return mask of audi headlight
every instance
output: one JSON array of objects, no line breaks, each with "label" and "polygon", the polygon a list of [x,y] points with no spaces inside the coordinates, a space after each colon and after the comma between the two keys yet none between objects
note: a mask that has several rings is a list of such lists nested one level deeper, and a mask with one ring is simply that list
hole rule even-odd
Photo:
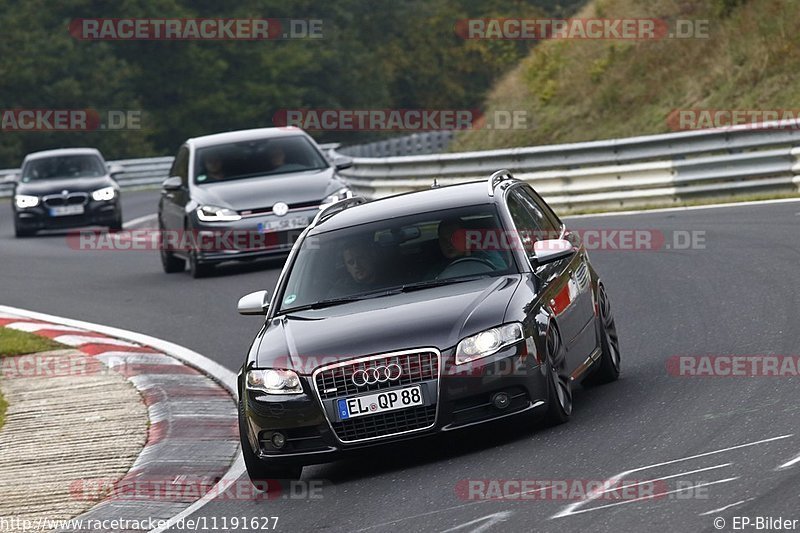
[{"label": "audi headlight", "polygon": [[457,346],[455,360],[456,364],[463,364],[481,358],[489,356],[512,344],[519,342],[524,338],[522,326],[520,323],[512,323],[486,330],[462,340]]},{"label": "audi headlight", "polygon": [[243,218],[237,212],[231,209],[214,206],[206,205],[197,208],[196,212],[200,221],[207,222],[220,222],[237,221]]},{"label": "audi headlight", "polygon": [[319,207],[321,209],[322,209],[336,202],[352,197],[353,195],[352,191],[349,188],[345,187],[332,194],[325,198]]},{"label": "audi headlight", "polygon": [[298,375],[293,371],[289,370],[269,369],[248,371],[246,382],[247,388],[261,391],[271,394],[300,394],[303,392]]},{"label": "audi headlight", "polygon": [[112,186],[102,188],[92,192],[92,199],[96,201],[108,201],[112,200],[115,196],[116,192]]},{"label": "audi headlight", "polygon": [[37,196],[23,195],[15,195],[14,199],[16,207],[19,209],[23,209],[35,207],[39,204],[39,199]]}]

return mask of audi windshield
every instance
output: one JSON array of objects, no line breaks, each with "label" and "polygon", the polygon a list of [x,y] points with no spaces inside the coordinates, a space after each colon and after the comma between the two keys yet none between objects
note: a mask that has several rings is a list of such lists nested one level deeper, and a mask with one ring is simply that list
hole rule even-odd
[{"label": "audi windshield", "polygon": [[501,227],[495,208],[484,205],[425,213],[330,231],[310,236],[304,240],[293,265],[281,301],[281,312],[340,304],[359,299],[375,297],[489,276],[500,276],[516,270],[510,251],[500,246],[486,246],[487,242],[497,242]]}]

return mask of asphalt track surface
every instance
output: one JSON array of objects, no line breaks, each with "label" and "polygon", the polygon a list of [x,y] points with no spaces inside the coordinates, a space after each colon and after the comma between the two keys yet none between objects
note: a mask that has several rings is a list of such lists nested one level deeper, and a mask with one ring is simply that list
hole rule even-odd
[{"label": "asphalt track surface", "polygon": [[[590,254],[611,295],[621,339],[624,373],[617,383],[576,391],[575,413],[570,423],[554,428],[538,428],[528,419],[465,430],[454,435],[374,449],[356,458],[305,469],[303,480],[327,480],[319,499],[249,501],[226,497],[205,506],[194,517],[279,517],[279,531],[715,531],[714,518],[725,518],[724,531],[733,531],[735,516],[800,519],[800,461],[792,462],[800,453],[800,398],[797,377],[678,377],[667,372],[667,360],[674,355],[711,355],[800,354],[799,304],[800,300],[800,202],[757,205],[567,220],[571,228],[658,230],[672,243],[676,232],[703,231],[705,246],[687,250],[597,250]],[[281,262],[260,262],[223,268],[213,277],[195,280],[187,274],[164,275],[156,252],[91,252],[71,249],[63,232],[23,239],[13,238],[10,205],[0,205],[0,303],[141,332],[184,345],[236,371],[260,323],[258,317],[241,317],[234,311],[237,298],[253,290],[274,288]],[[653,499],[635,501],[636,492],[620,498],[608,496],[574,507],[575,500],[528,497],[514,501],[464,500],[456,489],[463,480],[528,480],[601,481],[628,471],[622,478],[631,483],[656,479],[657,492],[679,491]],[[125,192],[123,200],[126,221],[155,212],[157,192]]]}]

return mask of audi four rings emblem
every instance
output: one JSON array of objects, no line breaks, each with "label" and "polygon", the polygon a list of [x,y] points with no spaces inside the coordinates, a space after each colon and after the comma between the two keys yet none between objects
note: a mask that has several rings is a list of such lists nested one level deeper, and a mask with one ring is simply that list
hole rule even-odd
[{"label": "audi four rings emblem", "polygon": [[352,378],[352,382],[358,387],[396,380],[402,375],[402,368],[396,362],[385,366],[383,365],[364,369],[360,369],[353,373]]}]

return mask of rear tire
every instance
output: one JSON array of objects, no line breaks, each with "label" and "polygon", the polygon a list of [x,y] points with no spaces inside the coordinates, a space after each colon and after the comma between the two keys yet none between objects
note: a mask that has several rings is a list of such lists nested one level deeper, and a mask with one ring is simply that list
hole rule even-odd
[{"label": "rear tire", "polygon": [[268,467],[263,461],[258,458],[252,450],[247,436],[243,402],[240,396],[238,404],[240,441],[244,460],[248,475],[252,485],[257,490],[263,492],[268,486],[268,480],[297,480],[301,478],[303,466],[287,467]]}]

